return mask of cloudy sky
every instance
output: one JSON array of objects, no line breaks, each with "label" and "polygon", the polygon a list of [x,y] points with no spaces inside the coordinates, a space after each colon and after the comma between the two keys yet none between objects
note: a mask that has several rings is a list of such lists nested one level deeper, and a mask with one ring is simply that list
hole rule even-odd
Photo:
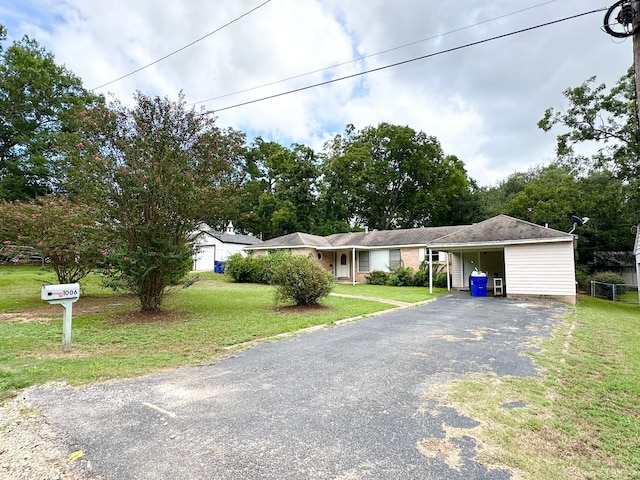
[{"label": "cloudy sky", "polygon": [[383,122],[406,125],[438,138],[446,154],[455,154],[465,163],[469,175],[481,185],[491,185],[513,173],[553,160],[555,132],[544,133],[535,126],[547,107],[566,107],[562,91],[594,75],[611,86],[632,63],[632,41],[614,40],[600,30],[605,12],[594,13],[545,27],[306,90],[242,106],[236,105],[427,55],[609,6],[614,0],[266,0],[3,0],[0,4],[0,20],[8,29],[11,40],[26,34],[38,40],[90,88],[99,87],[167,55],[205,36],[203,40],[137,73],[97,89],[130,104],[133,91],[175,98],[182,89],[188,101],[217,112],[219,126],[230,127],[283,144],[302,143],[320,151],[324,142],[352,123],[359,129]]}]

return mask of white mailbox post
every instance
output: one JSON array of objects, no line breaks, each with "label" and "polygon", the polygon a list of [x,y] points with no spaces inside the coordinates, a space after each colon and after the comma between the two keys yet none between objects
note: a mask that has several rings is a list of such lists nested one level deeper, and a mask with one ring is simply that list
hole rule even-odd
[{"label": "white mailbox post", "polygon": [[41,298],[47,301],[51,304],[59,304],[64,307],[63,328],[63,351],[71,351],[71,345],[72,308],[72,304],[77,301],[80,295],[80,287],[77,282],[72,284],[46,285],[42,287]]}]

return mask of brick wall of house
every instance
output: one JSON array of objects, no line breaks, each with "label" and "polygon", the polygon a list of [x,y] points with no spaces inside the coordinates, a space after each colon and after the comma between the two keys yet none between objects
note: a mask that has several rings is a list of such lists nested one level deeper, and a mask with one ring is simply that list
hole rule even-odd
[{"label": "brick wall of house", "polygon": [[420,255],[420,248],[401,248],[401,255],[402,263],[404,267],[411,268],[414,272],[419,270],[420,265],[424,259]]}]

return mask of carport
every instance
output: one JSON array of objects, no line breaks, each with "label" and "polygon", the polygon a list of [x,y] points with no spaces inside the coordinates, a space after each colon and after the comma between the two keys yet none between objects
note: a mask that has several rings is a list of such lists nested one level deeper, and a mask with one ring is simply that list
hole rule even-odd
[{"label": "carport", "polygon": [[426,246],[431,251],[444,251],[450,254],[451,264],[448,268],[452,288],[460,290],[469,289],[469,275],[476,268],[489,274],[488,290],[493,290],[493,280],[496,276],[503,279],[506,294],[510,296],[523,295],[530,296],[551,297],[575,305],[576,295],[574,255],[575,239],[574,235],[503,215],[500,215],[436,239]]}]

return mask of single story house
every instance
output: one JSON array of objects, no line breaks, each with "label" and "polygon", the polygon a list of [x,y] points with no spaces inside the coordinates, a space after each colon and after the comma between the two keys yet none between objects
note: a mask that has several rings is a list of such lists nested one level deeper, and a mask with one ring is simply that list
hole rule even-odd
[{"label": "single story house", "polygon": [[192,238],[194,243],[193,270],[213,270],[217,262],[223,262],[227,261],[229,257],[236,253],[246,254],[244,247],[258,245],[263,241],[252,235],[245,235],[236,233],[231,221],[223,232],[216,231],[206,224],[200,224],[197,231],[192,234]]},{"label": "single story house", "polygon": [[500,215],[472,225],[432,227],[378,231],[355,232],[331,235],[325,237],[296,232],[245,247],[245,250],[261,255],[274,250],[288,250],[295,254],[312,255],[325,268],[333,273],[337,279],[354,283],[366,281],[366,275],[375,270],[391,271],[402,265],[417,270],[424,261],[430,264],[433,273],[436,262],[449,273],[451,289],[469,289],[469,275],[476,269],[489,274],[488,290],[493,290],[493,278],[502,279],[504,291],[508,296],[534,296],[551,297],[574,305],[576,297],[574,253],[576,236],[504,215]]}]

